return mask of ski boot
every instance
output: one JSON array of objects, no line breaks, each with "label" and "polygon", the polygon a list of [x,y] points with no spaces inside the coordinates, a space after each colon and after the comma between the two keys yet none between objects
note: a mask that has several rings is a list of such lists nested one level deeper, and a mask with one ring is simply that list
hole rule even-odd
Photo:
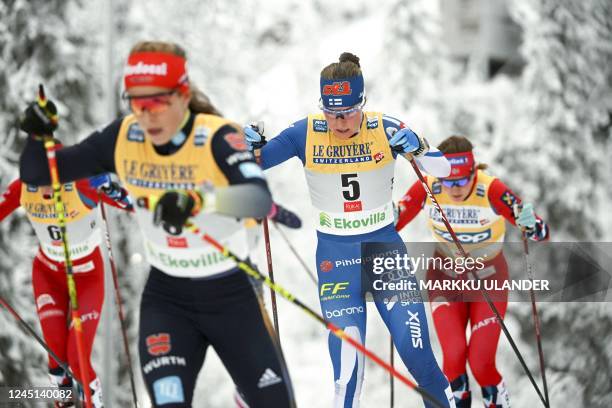
[{"label": "ski boot", "polygon": [[464,373],[451,382],[451,386],[455,400],[456,408],[471,408],[471,392],[469,388],[469,382],[467,374]]},{"label": "ski boot", "polygon": [[484,403],[485,408],[510,408],[509,396],[503,380],[497,385],[482,387],[482,391]]},{"label": "ski boot", "polygon": [[[52,385],[56,387],[61,390],[72,391],[73,387],[72,377],[71,379],[60,366],[55,368],[49,369],[49,377]],[[75,407],[74,398],[62,398],[54,400],[54,408],[64,408]],[[72,395],[72,392],[69,393]]]}]

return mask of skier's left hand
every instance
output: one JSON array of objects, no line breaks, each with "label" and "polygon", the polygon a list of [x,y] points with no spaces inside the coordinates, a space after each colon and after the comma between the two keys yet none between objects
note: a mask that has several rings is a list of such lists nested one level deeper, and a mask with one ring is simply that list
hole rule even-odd
[{"label": "skier's left hand", "polygon": [[533,209],[533,205],[531,203],[527,203],[522,205],[516,218],[516,223],[520,228],[524,228],[528,231],[534,230],[532,229],[535,228],[537,220],[536,219],[535,213]]},{"label": "skier's left hand", "polygon": [[409,128],[403,128],[396,132],[395,132],[389,141],[392,150],[406,154],[409,153],[416,157],[419,157],[425,154],[429,150],[429,146],[426,140],[418,135]]},{"label": "skier's left hand", "polygon": [[197,214],[203,206],[203,198],[201,194],[196,191],[190,190],[177,190],[165,192],[156,203],[153,212],[153,219],[154,225],[162,225],[167,232],[173,235],[179,235],[182,231],[182,229],[188,218]]},{"label": "skier's left hand", "polygon": [[302,222],[298,215],[276,203],[273,203],[272,209],[268,217],[273,221],[279,224],[281,224],[289,228],[296,229],[301,228]]}]

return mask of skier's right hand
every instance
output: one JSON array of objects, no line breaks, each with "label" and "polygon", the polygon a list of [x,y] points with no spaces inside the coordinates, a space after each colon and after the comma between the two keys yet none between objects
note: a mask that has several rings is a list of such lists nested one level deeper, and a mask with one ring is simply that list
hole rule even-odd
[{"label": "skier's right hand", "polygon": [[53,101],[47,100],[46,104],[43,108],[36,102],[31,102],[24,111],[20,119],[20,129],[29,134],[36,137],[49,136],[56,130],[58,125],[57,116],[57,108]]},{"label": "skier's right hand", "polygon": [[263,122],[257,122],[259,123],[249,125],[243,128],[245,136],[245,140],[248,146],[251,151],[262,148],[267,142],[263,133],[264,133]]},{"label": "skier's right hand", "polygon": [[166,191],[159,199],[155,205],[153,212],[153,221],[154,225],[162,225],[165,231],[172,235],[179,235],[182,231],[182,229],[188,218],[197,214],[202,207],[203,202],[203,198],[198,192],[191,190]]}]

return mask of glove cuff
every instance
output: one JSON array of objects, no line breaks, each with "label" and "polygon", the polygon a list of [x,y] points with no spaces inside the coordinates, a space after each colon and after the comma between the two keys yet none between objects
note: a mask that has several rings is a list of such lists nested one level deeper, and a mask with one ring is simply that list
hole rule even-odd
[{"label": "glove cuff", "polygon": [[201,212],[208,213],[212,212],[216,210],[216,196],[213,190],[204,192],[195,190],[191,190],[187,192],[194,200],[194,207],[191,213],[191,216],[194,216]]},{"label": "glove cuff", "polygon": [[423,156],[429,151],[430,147],[428,141],[424,138],[418,135],[416,135],[419,142],[419,148],[415,151],[411,153],[414,157],[421,157]]}]

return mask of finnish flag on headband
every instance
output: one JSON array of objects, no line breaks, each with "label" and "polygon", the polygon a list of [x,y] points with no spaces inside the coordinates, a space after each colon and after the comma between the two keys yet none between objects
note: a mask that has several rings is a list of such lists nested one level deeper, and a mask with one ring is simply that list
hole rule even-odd
[{"label": "finnish flag on headband", "polygon": [[329,79],[321,78],[320,83],[321,101],[324,107],[329,108],[345,107],[348,108],[362,103],[365,94],[364,85],[364,80],[362,75],[341,79]]}]

